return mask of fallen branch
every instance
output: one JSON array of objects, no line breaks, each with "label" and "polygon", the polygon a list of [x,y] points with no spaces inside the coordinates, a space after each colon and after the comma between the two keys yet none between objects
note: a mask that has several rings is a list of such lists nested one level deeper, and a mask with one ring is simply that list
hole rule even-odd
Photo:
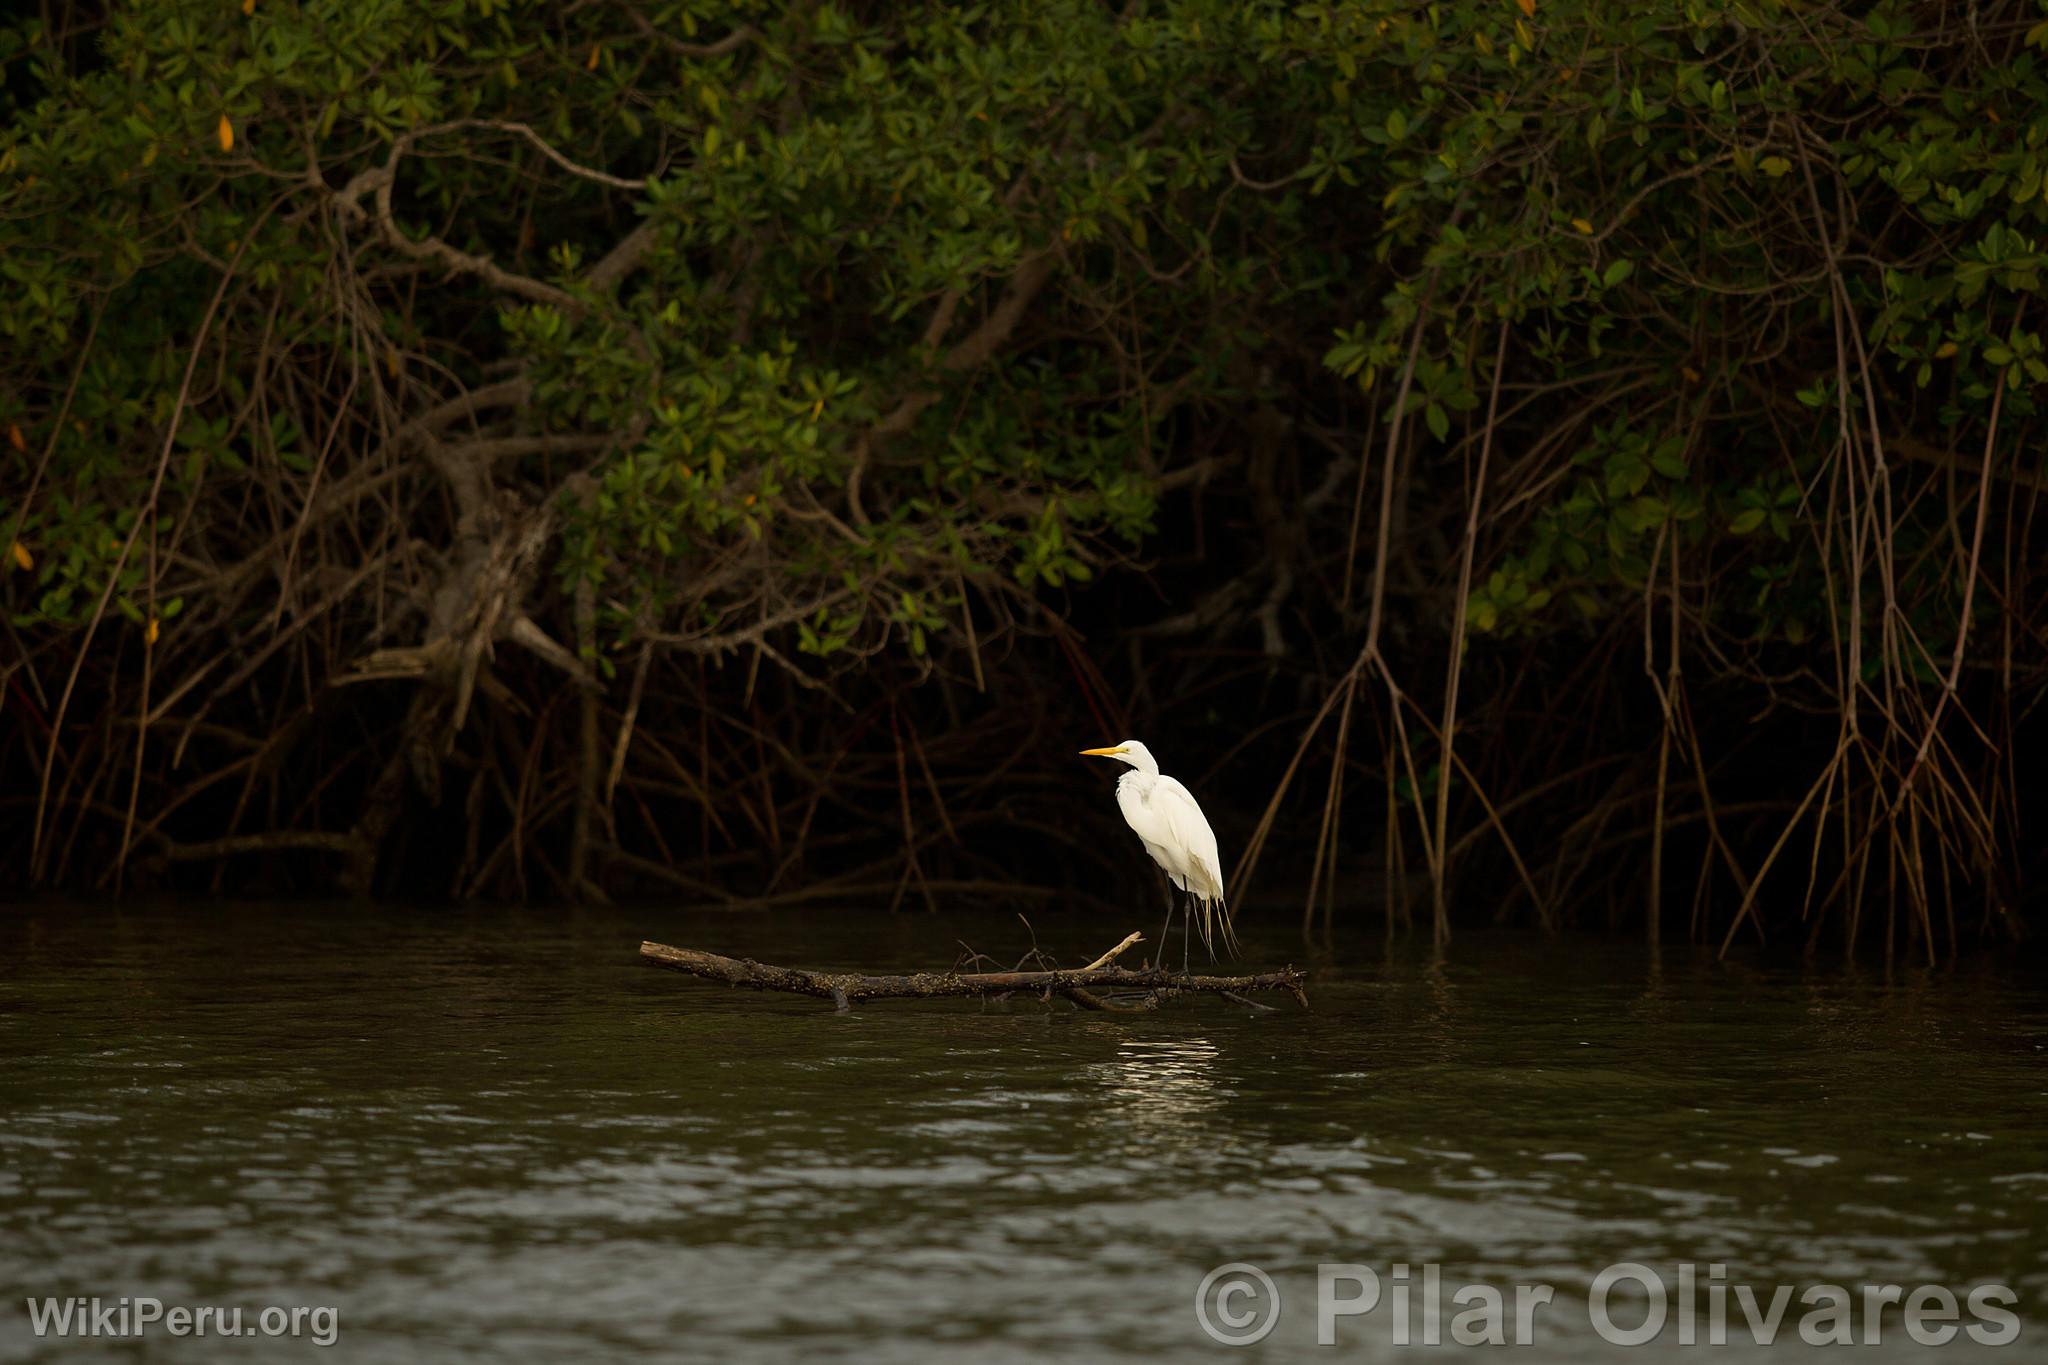
[{"label": "fallen branch", "polygon": [[[1154,1008],[1161,998],[1182,993],[1210,993],[1232,998],[1244,992],[1287,991],[1306,1009],[1305,972],[1289,967],[1274,972],[1230,977],[1115,967],[1114,959],[1143,938],[1134,932],[1115,948],[1087,966],[1076,970],[924,973],[874,976],[781,967],[648,941],[639,946],[643,961],[727,984],[806,995],[831,1000],[842,1011],[857,1001],[891,998],[998,997],[1020,992],[1065,996],[1085,1008],[1119,1011]],[[1103,989],[1150,992],[1150,1002],[1136,1006],[1108,1002],[1094,992]]]}]

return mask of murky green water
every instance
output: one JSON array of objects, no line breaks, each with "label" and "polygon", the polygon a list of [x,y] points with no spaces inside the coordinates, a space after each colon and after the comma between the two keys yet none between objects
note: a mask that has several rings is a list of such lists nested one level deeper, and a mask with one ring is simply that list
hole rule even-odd
[{"label": "murky green water", "polygon": [[[875,1004],[843,1017],[812,1002],[736,992],[635,964],[641,936],[759,956],[883,970],[947,964],[960,937],[1008,959],[1024,946],[1016,921],[872,916],[792,919],[507,911],[401,914],[307,907],[9,911],[0,922],[0,1359],[136,1359],[135,1342],[37,1339],[26,1297],[147,1295],[176,1306],[334,1306],[339,1342],[144,1337],[147,1359],[588,1360],[620,1358],[1110,1360],[1215,1352],[1195,1316],[1196,1285],[1219,1262],[1249,1261],[1271,1275],[1284,1303],[1273,1334],[1239,1358],[1382,1358],[1396,1353],[1396,1289],[1421,1340],[1424,1263],[1438,1263],[1447,1338],[1461,1285],[1500,1286],[1512,1340],[1514,1285],[1551,1285],[1520,1360],[1566,1361],[1609,1352],[1589,1321],[1588,1287],[1603,1266],[1639,1261],[1663,1276],[1671,1316],[1656,1343],[1615,1358],[1708,1354],[1679,1347],[1678,1262],[1698,1262],[1697,1332],[1708,1334],[1710,1262],[1767,1306],[1776,1285],[1939,1284],[1957,1293],[1994,1281],[2017,1291],[2018,1339],[1997,1358],[2048,1360],[2048,1001],[2028,969],[1998,962],[1938,973],[1804,975],[1615,945],[1465,937],[1441,967],[1411,949],[1324,966],[1308,1016],[1196,1002],[1133,1020],[1016,1003]],[[1331,1322],[1340,1350],[1317,1349],[1317,1264],[1368,1266],[1379,1279],[1380,1305]],[[1731,1358],[1803,1353],[1795,1298],[1770,1351],[1756,1346],[1730,1298]],[[1882,1343],[1851,1358],[1924,1359],[1895,1306],[1879,1312]],[[1080,957],[1119,935],[1049,919],[1038,935]],[[1643,1321],[1645,1291],[1627,1283],[1611,1302],[1619,1327]],[[1263,1297],[1210,1303],[1215,1323],[1264,1307]],[[1251,952],[1273,963],[1301,953],[1279,937]],[[1960,1336],[1939,1357],[1978,1360],[1985,1350]]]}]

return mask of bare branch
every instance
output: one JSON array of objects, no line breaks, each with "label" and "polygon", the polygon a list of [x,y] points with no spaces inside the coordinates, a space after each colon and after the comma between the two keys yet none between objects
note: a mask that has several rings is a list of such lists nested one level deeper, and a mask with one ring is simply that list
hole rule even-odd
[{"label": "bare branch", "polygon": [[552,162],[578,177],[616,188],[638,191],[646,188],[649,182],[646,178],[625,178],[582,165],[569,158],[550,144],[528,125],[522,122],[471,118],[416,129],[412,135],[414,140],[442,132],[479,128],[511,133],[525,138]]},{"label": "bare branch", "polygon": [[[984,321],[939,361],[940,372],[959,373],[986,363],[1008,340],[1031,303],[1054,273],[1058,256],[1047,249],[1027,257],[1012,274],[1000,300]],[[893,409],[876,421],[856,442],[846,486],[848,505],[858,523],[869,523],[860,499],[860,485],[867,465],[881,445],[908,431],[921,413],[941,396],[936,387],[915,389],[902,397]],[[941,311],[950,321],[950,313],[942,305]]]},{"label": "bare branch", "polygon": [[1186,992],[1226,994],[1254,991],[1288,991],[1306,1004],[1302,989],[1307,973],[1290,967],[1275,972],[1232,976],[1199,975],[1098,965],[1076,970],[965,973],[949,972],[883,976],[831,973],[776,966],[648,941],[641,944],[640,957],[646,962],[729,984],[808,995],[833,1001],[842,1009],[850,1002],[887,998],[990,997],[1022,992],[1065,994],[1094,987],[1179,993]]},{"label": "bare branch", "polygon": [[440,264],[453,273],[473,275],[500,291],[567,310],[577,310],[581,305],[575,297],[556,287],[496,266],[489,258],[465,252],[435,236],[415,240],[398,227],[392,205],[397,166],[417,136],[417,132],[396,139],[383,165],[359,172],[333,199],[338,211],[353,223],[361,223],[366,216],[360,200],[367,194],[375,205],[374,222],[381,239],[408,258]]},{"label": "bare branch", "polygon": [[661,31],[629,4],[625,8],[626,16],[644,36],[655,40],[680,55],[695,58],[713,58],[729,54],[748,42],[759,37],[758,30],[743,24],[724,37],[712,43],[702,44],[683,41]]},{"label": "bare branch", "polygon": [[655,223],[643,222],[586,272],[585,280],[590,287],[602,292],[611,289],[643,261],[655,243],[657,234]]},{"label": "bare branch", "polygon": [[599,686],[596,679],[577,656],[551,637],[523,611],[514,618],[505,633],[508,639],[522,646],[569,675],[582,687],[597,691]]}]

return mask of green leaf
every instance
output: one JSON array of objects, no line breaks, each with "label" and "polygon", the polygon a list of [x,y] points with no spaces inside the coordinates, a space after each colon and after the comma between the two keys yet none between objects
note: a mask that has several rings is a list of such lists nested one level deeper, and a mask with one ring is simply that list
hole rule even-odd
[{"label": "green leaf", "polygon": [[1689,466],[1682,456],[1670,451],[1660,449],[1651,454],[1651,463],[1657,472],[1668,478],[1676,480],[1685,479],[1689,473]]}]

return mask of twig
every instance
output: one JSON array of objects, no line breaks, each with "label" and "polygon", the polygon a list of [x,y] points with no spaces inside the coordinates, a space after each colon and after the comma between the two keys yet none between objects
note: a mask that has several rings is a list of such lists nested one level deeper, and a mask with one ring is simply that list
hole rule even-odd
[{"label": "twig", "polygon": [[1120,943],[1080,970],[1094,971],[1110,965],[1123,953],[1134,945],[1142,941],[1142,933],[1133,931]]}]

